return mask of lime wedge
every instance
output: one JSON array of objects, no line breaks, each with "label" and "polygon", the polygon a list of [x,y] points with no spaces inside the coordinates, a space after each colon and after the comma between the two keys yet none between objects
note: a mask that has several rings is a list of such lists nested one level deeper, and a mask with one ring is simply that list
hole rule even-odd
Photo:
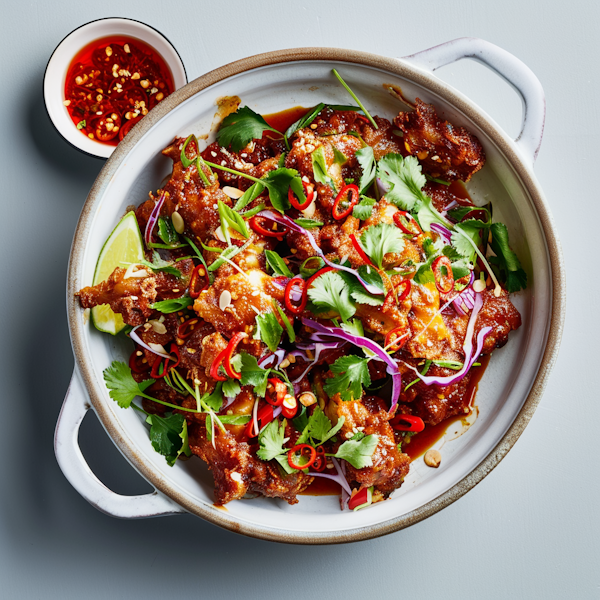
[{"label": "lime wedge", "polygon": [[[109,236],[100,253],[94,274],[93,285],[96,285],[105,280],[110,276],[116,267],[124,267],[123,263],[134,263],[144,259],[143,241],[134,212],[132,211],[124,216]],[[91,312],[92,322],[98,330],[115,335],[126,326],[120,314],[114,313],[108,304],[92,307]]]}]

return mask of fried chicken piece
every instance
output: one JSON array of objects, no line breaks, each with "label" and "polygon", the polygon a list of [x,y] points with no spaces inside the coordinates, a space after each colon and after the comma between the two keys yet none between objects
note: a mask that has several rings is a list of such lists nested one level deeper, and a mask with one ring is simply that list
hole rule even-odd
[{"label": "fried chicken piece", "polygon": [[373,396],[367,396],[358,401],[337,401],[337,415],[345,418],[340,437],[345,440],[348,434],[353,434],[357,429],[367,435],[378,434],[378,444],[372,456],[373,466],[360,469],[356,469],[347,463],[347,478],[350,483],[357,482],[361,488],[373,486],[386,496],[400,487],[410,468],[410,456],[401,453],[398,449],[393,430],[388,422],[390,417],[384,401],[380,398]]},{"label": "fried chicken piece", "polygon": [[432,105],[426,104],[417,98],[415,102],[415,112],[400,112],[393,122],[404,132],[404,143],[406,151],[419,159],[425,173],[450,181],[459,179],[466,182],[485,165],[485,153],[478,139],[463,127],[457,127],[448,122],[440,119]]},{"label": "fried chicken piece", "polygon": [[157,298],[157,276],[152,275],[142,278],[133,278],[123,279],[127,269],[117,267],[107,280],[95,286],[85,287],[77,293],[81,305],[84,309],[108,303],[115,313],[121,314],[125,323],[133,326],[142,325],[153,312],[151,305]]},{"label": "fried chicken piece", "polygon": [[206,462],[213,474],[215,486],[215,504],[222,505],[233,500],[242,498],[247,492],[257,492],[269,497],[282,498],[290,504],[298,503],[296,496],[311,483],[313,478],[301,472],[283,477],[275,464],[263,462],[253,456],[247,443],[237,441],[233,433],[228,431],[224,432],[215,426],[215,447],[206,437],[205,415],[194,415],[194,420],[191,424],[187,414],[188,422],[189,443],[191,451]]}]

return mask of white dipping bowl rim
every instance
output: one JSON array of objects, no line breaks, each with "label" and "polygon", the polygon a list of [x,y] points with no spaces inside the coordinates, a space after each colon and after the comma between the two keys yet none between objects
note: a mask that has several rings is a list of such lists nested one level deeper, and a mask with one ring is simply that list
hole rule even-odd
[{"label": "white dipping bowl rim", "polygon": [[44,76],[43,88],[44,100],[47,113],[55,128],[67,142],[77,149],[86,154],[101,158],[109,158],[117,147],[86,137],[76,128],[64,104],[64,90],[67,72],[73,58],[82,48],[95,40],[115,35],[136,38],[146,43],[161,55],[171,71],[176,90],[187,84],[187,74],[181,58],[174,45],[158,30],[142,22],[133,19],[108,17],[86,23],[71,31],[56,47],[47,64]]}]

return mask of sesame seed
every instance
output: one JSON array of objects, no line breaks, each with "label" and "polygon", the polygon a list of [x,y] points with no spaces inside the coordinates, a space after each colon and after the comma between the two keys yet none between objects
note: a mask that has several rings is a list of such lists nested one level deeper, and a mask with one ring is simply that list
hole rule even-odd
[{"label": "sesame seed", "polygon": [[227,160],[222,160],[220,164],[222,165],[220,166],[225,166],[227,164],[226,161]]},{"label": "sesame seed", "polygon": [[214,151],[212,151],[210,152],[212,157],[217,157],[217,153]]},{"label": "sesame seed", "polygon": [[349,439],[353,437],[354,435],[354,433],[352,432],[347,432],[345,435],[346,438]]},{"label": "sesame seed", "polygon": [[143,354],[143,352],[138,350],[136,353],[137,356],[142,356]]},{"label": "sesame seed", "polygon": [[196,350],[192,348],[187,348],[187,352],[191,354],[197,353],[196,352]]}]

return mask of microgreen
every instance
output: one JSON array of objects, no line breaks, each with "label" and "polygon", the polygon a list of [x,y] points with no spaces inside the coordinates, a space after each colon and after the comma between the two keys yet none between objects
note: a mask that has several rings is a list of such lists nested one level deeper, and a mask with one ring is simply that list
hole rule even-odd
[{"label": "microgreen", "polygon": [[335,426],[332,426],[330,419],[326,416],[321,408],[316,406],[311,416],[307,419],[294,419],[293,424],[302,425],[301,434],[295,444],[300,444],[309,443],[315,447],[324,443],[335,435],[341,428],[345,421],[345,417],[341,416]]}]

